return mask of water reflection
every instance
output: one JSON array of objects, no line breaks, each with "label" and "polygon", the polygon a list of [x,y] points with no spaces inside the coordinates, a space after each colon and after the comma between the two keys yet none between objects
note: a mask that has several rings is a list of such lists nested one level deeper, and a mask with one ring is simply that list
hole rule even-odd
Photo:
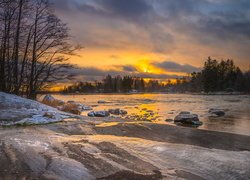
[{"label": "water reflection", "polygon": [[[198,114],[200,119],[203,123],[203,125],[197,128],[211,130],[250,135],[250,96],[245,95],[243,96],[206,96],[196,95],[174,94],[173,95],[167,94],[134,94],[132,95],[56,95],[56,98],[66,101],[70,100],[77,101],[92,107],[96,110],[107,110],[117,108],[125,110],[129,113],[125,116],[122,116],[123,119],[130,119],[140,121],[152,121],[156,123],[165,123],[175,125],[173,122],[165,122],[166,119],[172,119],[182,111],[189,111],[193,113]],[[208,111],[211,108],[218,108],[226,110],[226,117],[208,117]],[[110,103],[97,103],[101,100]],[[83,112],[83,116],[87,114],[87,112]],[[112,115],[114,117],[118,116]]]}]

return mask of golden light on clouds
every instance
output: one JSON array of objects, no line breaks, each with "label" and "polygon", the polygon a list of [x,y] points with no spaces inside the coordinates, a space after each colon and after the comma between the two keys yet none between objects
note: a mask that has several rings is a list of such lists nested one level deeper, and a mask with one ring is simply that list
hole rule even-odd
[{"label": "golden light on clouds", "polygon": [[[180,3],[177,1],[153,1],[141,0],[125,1],[110,0],[106,1],[92,0],[67,0],[65,4],[58,0],[53,0],[55,3],[55,9],[60,18],[68,24],[73,38],[75,42],[82,44],[85,48],[79,52],[79,57],[72,57],[70,60],[71,63],[83,68],[95,68],[106,72],[106,74],[116,71],[124,75],[133,71],[124,71],[123,66],[133,66],[138,74],[150,75],[164,79],[168,79],[168,77],[181,76],[185,75],[191,71],[203,66],[204,61],[210,56],[217,59],[227,58],[234,59],[237,65],[246,70],[250,67],[249,60],[249,31],[245,31],[248,26],[249,18],[247,9],[242,9],[237,5],[244,4],[242,0],[232,2],[222,1],[215,3],[212,1],[200,1],[190,4]],[[175,67],[157,66],[153,63],[160,63],[162,62],[176,62]],[[235,24],[239,14],[243,17],[241,26],[229,26],[234,28],[227,28],[226,24],[231,25]],[[95,79],[94,74],[92,73],[89,79]],[[204,15],[204,8],[206,8],[206,12]],[[221,10],[226,12],[221,14]],[[175,7],[174,12],[172,7]]]}]

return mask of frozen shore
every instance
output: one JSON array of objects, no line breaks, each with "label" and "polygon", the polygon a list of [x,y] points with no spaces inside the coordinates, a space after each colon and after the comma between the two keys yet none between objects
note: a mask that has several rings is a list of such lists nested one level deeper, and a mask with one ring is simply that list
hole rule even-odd
[{"label": "frozen shore", "polygon": [[172,179],[177,177],[187,179],[250,179],[250,137],[248,136],[194,129],[147,122],[128,122],[124,120],[116,118],[94,118],[74,116],[57,110],[41,104],[37,102],[10,95],[4,93],[0,93],[0,122],[11,125],[25,122],[44,125],[18,126],[0,127],[0,178],[7,179],[23,178],[30,179],[38,178],[45,179],[118,179],[124,178],[131,179]]},{"label": "frozen shore", "polygon": [[56,109],[51,107],[32,100],[26,99],[13,95],[8,94],[6,93],[0,92],[0,108],[1,112],[0,117],[0,125],[4,126],[19,125],[24,125],[45,124],[57,122],[62,121],[65,119],[74,118],[80,118],[82,117],[63,112],[59,111]]}]

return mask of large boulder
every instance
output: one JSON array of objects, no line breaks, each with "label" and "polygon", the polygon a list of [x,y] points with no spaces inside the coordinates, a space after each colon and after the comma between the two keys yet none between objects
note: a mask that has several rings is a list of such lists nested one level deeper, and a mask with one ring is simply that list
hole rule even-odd
[{"label": "large boulder", "polygon": [[88,116],[93,117],[106,117],[110,115],[111,114],[107,111],[92,111],[88,113]]},{"label": "large boulder", "polygon": [[221,116],[225,116],[225,111],[221,109],[212,108],[208,110],[210,111],[208,112],[212,115],[215,115],[219,117]]},{"label": "large boulder", "polygon": [[180,112],[174,119],[174,122],[177,123],[187,124],[196,125],[200,125],[202,124],[201,120],[200,122],[197,114],[193,114],[189,112],[185,111],[182,111],[184,112]]},{"label": "large boulder", "polygon": [[127,113],[127,111],[119,109],[120,108],[115,108],[117,109],[109,109],[109,113],[115,115],[126,115]]},{"label": "large boulder", "polygon": [[61,106],[65,104],[65,102],[61,100],[56,99],[51,95],[47,95],[43,98],[42,103],[56,108],[59,106]]}]

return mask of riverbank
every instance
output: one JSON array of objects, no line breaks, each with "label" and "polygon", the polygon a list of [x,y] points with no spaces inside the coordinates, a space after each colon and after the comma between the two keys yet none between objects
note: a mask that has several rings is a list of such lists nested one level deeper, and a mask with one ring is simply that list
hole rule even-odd
[{"label": "riverbank", "polygon": [[[120,179],[171,179],[175,178],[196,179],[249,179],[250,175],[249,167],[250,165],[250,137],[248,136],[182,127],[178,127],[149,122],[128,121],[123,119],[109,117],[105,118],[90,118],[82,115],[81,118],[67,118],[58,123],[38,125],[0,127],[0,178],[5,179],[25,178],[29,179]],[[8,106],[8,112],[12,112],[14,106]],[[22,99],[25,105],[25,99]],[[36,106],[40,106],[39,102]]]},{"label": "riverbank", "polygon": [[56,92],[50,91],[52,92],[47,92],[48,91],[44,92],[40,92],[39,95],[44,95],[49,94],[56,95],[60,94],[61,95],[127,95],[140,94],[144,95],[142,94],[181,94],[198,95],[208,95],[206,96],[215,95],[249,95],[250,93],[250,92],[211,92],[207,93],[201,92],[148,92],[126,93],[122,92],[124,93],[91,93],[85,92],[87,93],[82,92],[72,93]]}]

